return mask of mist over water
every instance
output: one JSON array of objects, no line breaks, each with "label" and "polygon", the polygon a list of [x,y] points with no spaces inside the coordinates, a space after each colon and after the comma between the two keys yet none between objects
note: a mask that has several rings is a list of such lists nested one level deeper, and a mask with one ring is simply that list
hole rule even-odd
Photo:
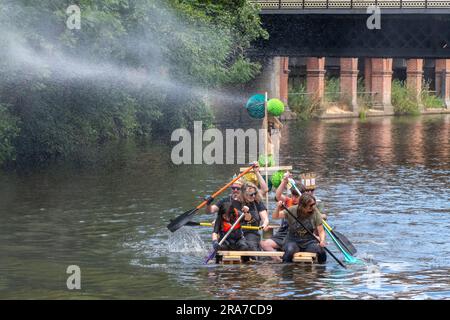
[{"label": "mist over water", "polygon": [[[160,30],[152,30],[148,29],[143,32],[123,32],[118,38],[118,46],[109,48],[107,44],[82,41],[83,33],[90,33],[90,19],[96,17],[90,12],[84,12],[81,6],[81,30],[69,30],[66,25],[66,20],[70,16],[65,14],[64,4],[54,10],[59,11],[58,19],[45,20],[45,12],[41,12],[39,27],[33,30],[26,21],[19,21],[15,19],[17,12],[27,12],[27,8],[18,3],[2,0],[0,4],[0,65],[5,65],[1,80],[3,85],[25,81],[34,81],[43,80],[64,86],[76,82],[90,81],[92,85],[100,87],[113,84],[126,90],[163,92],[170,94],[192,95],[202,98],[217,98],[229,103],[242,103],[246,97],[225,95],[203,84],[192,82],[192,77],[181,70],[173,70],[174,66],[165,57],[170,50],[170,45],[180,40],[177,34],[166,34],[161,39],[161,33],[166,29],[183,30],[183,35],[194,34],[199,47],[211,46],[230,31],[220,30],[216,26],[212,25],[195,28],[175,15],[162,1],[154,1],[155,7],[147,10],[145,17],[161,23]],[[135,66],[125,65],[110,57],[110,52],[118,52],[119,56],[131,56]],[[104,32],[115,32],[113,24],[102,27],[111,29]],[[180,57],[185,60],[190,57]],[[172,74],[178,74],[176,78]]]}]

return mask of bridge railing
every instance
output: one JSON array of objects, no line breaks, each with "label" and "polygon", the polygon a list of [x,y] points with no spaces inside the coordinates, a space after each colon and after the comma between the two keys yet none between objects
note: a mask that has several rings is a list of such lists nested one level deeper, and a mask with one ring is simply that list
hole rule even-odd
[{"label": "bridge railing", "polygon": [[259,4],[262,10],[308,9],[364,9],[370,6],[377,6],[381,8],[398,9],[450,9],[450,1],[444,0],[250,0],[251,2]]}]

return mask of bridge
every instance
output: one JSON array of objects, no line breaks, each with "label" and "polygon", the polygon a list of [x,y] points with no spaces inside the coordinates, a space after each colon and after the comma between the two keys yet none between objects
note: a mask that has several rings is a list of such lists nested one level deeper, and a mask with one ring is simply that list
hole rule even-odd
[{"label": "bridge", "polygon": [[326,14],[345,13],[356,14],[365,13],[368,7],[375,6],[383,9],[383,13],[401,13],[405,14],[410,13],[430,14],[437,13],[450,13],[450,1],[442,0],[251,0],[250,2],[258,4],[260,6],[262,14],[286,14],[290,13],[301,14],[312,14],[317,13]]},{"label": "bridge", "polygon": [[[371,95],[374,107],[385,114],[392,114],[391,87],[395,65],[403,65],[405,77],[408,87],[416,93],[420,107],[425,109],[420,100],[424,80],[431,82],[431,89],[442,99],[444,108],[450,108],[450,1],[438,0],[252,0],[259,8],[263,27],[269,32],[269,39],[256,42],[249,54],[263,61],[263,71],[255,87],[265,88],[271,96],[278,96],[288,104],[289,83],[295,75],[292,71],[300,66],[304,73],[306,92],[308,96],[323,101],[325,93],[325,78],[329,73],[326,67],[332,59],[338,73],[340,92],[347,102],[347,110],[355,115],[359,113],[357,79],[363,80],[366,91]],[[428,74],[423,74],[426,65]],[[373,24],[378,19],[379,24]]]}]

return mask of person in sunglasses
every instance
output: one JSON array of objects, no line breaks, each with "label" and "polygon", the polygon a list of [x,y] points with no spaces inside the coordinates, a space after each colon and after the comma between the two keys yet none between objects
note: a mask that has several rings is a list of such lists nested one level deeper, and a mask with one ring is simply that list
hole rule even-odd
[{"label": "person in sunglasses", "polygon": [[[292,216],[287,211],[282,209],[283,202],[279,201],[277,205],[279,209],[274,212],[273,217],[274,219],[281,218],[286,218],[288,222],[288,233],[285,240],[284,249],[285,253],[282,259],[283,262],[291,262],[295,253],[300,252],[309,252],[318,254],[318,262],[322,263],[326,262],[326,251],[322,248],[326,246],[325,237],[325,232],[322,223],[322,218],[320,212],[315,208],[316,204],[316,198],[309,193],[305,193],[300,197],[298,205],[294,205],[288,208],[288,209],[296,218],[302,222],[303,226]],[[304,228],[306,228],[314,234],[311,234]]]},{"label": "person in sunglasses", "polygon": [[[234,200],[238,200],[241,193],[241,189],[243,182],[239,179],[231,185],[230,190],[231,191],[230,195],[219,200],[215,205],[211,203],[215,200],[210,196],[206,196],[205,199],[207,201],[207,205],[205,208],[206,212],[212,214],[220,212],[223,214],[226,210],[230,203]],[[261,192],[262,190],[263,195],[269,191],[266,183],[264,179],[261,175],[259,171],[260,167],[258,162],[253,162],[254,166],[253,170],[256,176],[261,187]],[[233,179],[238,176],[234,175]]]},{"label": "person in sunglasses", "polygon": [[[277,231],[270,239],[262,240],[260,244],[261,248],[265,251],[276,251],[282,249],[288,232],[288,224],[287,219],[283,218],[281,222],[279,227]],[[292,186],[290,189],[290,197],[283,194],[284,191],[287,187],[288,183],[288,179],[290,175],[288,171],[284,176],[282,181],[279,187],[277,188],[275,197],[277,201],[282,201],[285,206],[289,208],[293,205],[297,205],[300,198],[300,194]],[[304,186],[297,182],[298,189],[299,188],[301,193],[304,193],[306,191]],[[277,262],[281,262],[281,257],[272,257],[273,260]],[[279,210],[279,206],[275,210]]]},{"label": "person in sunglasses", "polygon": [[230,193],[228,196],[224,197],[218,201],[217,202],[216,204],[212,204],[214,198],[210,197],[206,197],[205,200],[207,200],[207,205],[205,209],[207,213],[215,214],[216,213],[223,214],[227,211],[230,206],[232,202],[238,200],[239,197],[241,192],[242,183],[240,179],[239,179],[232,184],[230,188]]},{"label": "person in sunglasses", "polygon": [[[245,213],[243,225],[262,227],[264,231],[267,231],[269,223],[268,214],[267,210],[262,200],[259,190],[256,185],[250,182],[247,182],[243,184],[239,198],[232,204],[234,208]],[[260,243],[261,237],[258,230],[243,230],[244,236],[251,251],[260,251]]]}]

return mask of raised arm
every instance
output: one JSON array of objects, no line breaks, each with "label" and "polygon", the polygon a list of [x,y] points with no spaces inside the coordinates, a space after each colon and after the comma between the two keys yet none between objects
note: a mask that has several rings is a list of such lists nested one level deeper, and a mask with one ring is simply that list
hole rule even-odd
[{"label": "raised arm", "polygon": [[265,196],[269,191],[267,184],[265,180],[262,176],[260,172],[260,168],[259,163],[255,161],[254,164],[255,165],[253,169],[254,172],[257,177],[260,188],[259,187],[262,196]]},{"label": "raised arm", "polygon": [[287,186],[288,180],[291,176],[292,175],[288,172],[287,171],[284,175],[282,180],[279,186],[276,191],[276,200],[285,202],[287,197],[284,194],[283,196],[283,191],[285,190]]},{"label": "raised arm", "polygon": [[284,210],[282,210],[283,201],[279,201],[278,200],[276,209],[273,211],[272,216],[273,219],[280,219],[285,218],[285,214]]}]

